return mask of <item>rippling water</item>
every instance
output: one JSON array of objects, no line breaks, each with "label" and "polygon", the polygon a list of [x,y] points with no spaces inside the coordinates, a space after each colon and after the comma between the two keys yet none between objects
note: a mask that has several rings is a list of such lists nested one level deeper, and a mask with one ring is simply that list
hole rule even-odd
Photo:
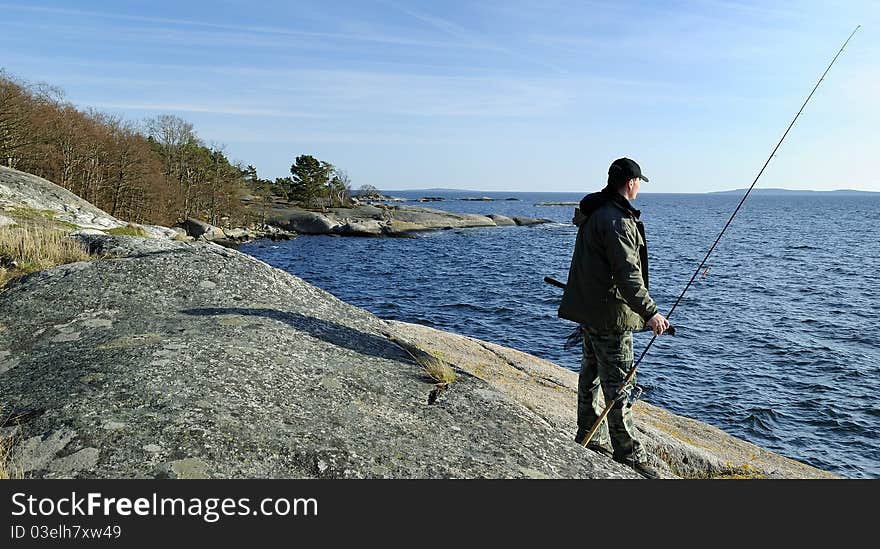
[{"label": "rippling water", "polygon": [[[677,337],[660,337],[638,370],[643,400],[710,424],[776,452],[847,477],[880,478],[880,345],[877,341],[880,315],[880,256],[877,227],[880,222],[880,196],[820,195],[750,196],[709,261],[709,270],[698,278],[670,320],[679,328]],[[539,226],[452,230],[427,233],[413,239],[366,239],[313,236],[278,243],[262,241],[245,245],[241,250],[294,274],[384,318],[415,322],[484,339],[535,354],[575,371],[579,369],[580,350],[563,351],[562,342],[574,325],[555,316],[561,291],[541,281],[546,274],[565,282],[576,230],[570,222],[573,206],[534,206],[537,201],[578,201],[582,194],[479,193],[499,198],[518,197],[519,201],[474,202],[455,200],[423,205],[451,211],[553,218],[557,223]],[[663,312],[668,311],[741,197],[737,195],[697,195],[641,194],[634,205],[642,210],[647,230],[652,294]],[[642,350],[651,336],[636,334],[635,352]],[[417,199],[422,194],[402,191],[393,194]],[[445,192],[450,200],[467,194]]]}]

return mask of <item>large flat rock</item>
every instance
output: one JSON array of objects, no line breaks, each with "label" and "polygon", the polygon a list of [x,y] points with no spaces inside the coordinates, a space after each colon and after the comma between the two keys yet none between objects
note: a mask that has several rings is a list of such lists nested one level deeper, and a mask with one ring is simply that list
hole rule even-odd
[{"label": "large flat rock", "polygon": [[313,235],[330,234],[334,229],[340,225],[339,221],[331,214],[325,214],[294,208],[274,209],[267,220],[270,224],[278,226],[289,231],[294,231],[300,234]]},{"label": "large flat rock", "polygon": [[483,227],[490,227],[497,226],[495,222],[487,216],[475,214],[453,213],[435,209],[409,206],[395,206],[390,210],[393,218],[398,221],[415,224],[430,230],[452,228]]},{"label": "large flat rock", "polygon": [[299,279],[244,254],[209,243],[157,242],[139,238],[91,235],[92,246],[124,257],[60,266],[24,277],[0,295],[0,404],[6,417],[25,418],[6,431],[20,441],[12,457],[26,476],[127,478],[374,477],[634,478],[633,471],[574,445],[568,434],[482,378],[463,374],[432,406],[426,402],[433,385],[413,359],[385,337],[389,324]]},{"label": "large flat rock", "polygon": [[363,205],[355,208],[335,208],[320,212],[305,210],[293,207],[275,208],[269,218],[270,223],[304,234],[336,234],[346,236],[402,236],[423,231],[457,228],[484,227],[494,227],[498,225],[491,217],[475,214],[454,213],[435,209],[409,206],[390,206],[380,207],[369,205]]}]

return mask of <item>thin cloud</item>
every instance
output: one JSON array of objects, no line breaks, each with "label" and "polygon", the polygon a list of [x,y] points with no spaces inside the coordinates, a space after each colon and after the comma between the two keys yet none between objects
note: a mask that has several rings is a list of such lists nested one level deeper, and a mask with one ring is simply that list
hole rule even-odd
[{"label": "thin cloud", "polygon": [[[267,34],[296,37],[308,37],[382,43],[400,45],[428,47],[479,49],[487,46],[477,43],[460,44],[458,43],[430,41],[382,34],[342,33],[307,31],[270,27],[225,24],[194,20],[156,17],[86,10],[80,10],[42,6],[22,6],[7,4],[0,4],[0,8],[4,9],[66,15],[106,18],[120,20],[206,28],[229,31],[235,31],[259,34]],[[40,27],[45,27],[46,23],[42,22]]]},{"label": "thin cloud", "polygon": [[[409,133],[393,132],[354,132],[350,131],[340,132],[306,131],[294,128],[287,130],[256,131],[237,128],[232,134],[232,139],[224,138],[224,143],[243,143],[280,145],[295,144],[336,144],[359,145],[433,145],[437,146],[480,145],[479,139],[464,134],[447,136],[435,135],[425,132],[420,133],[415,131]],[[224,128],[221,133],[225,135],[231,134]]]},{"label": "thin cloud", "polygon": [[753,16],[761,17],[765,19],[772,18],[790,20],[802,19],[804,16],[803,10],[793,9],[785,9],[781,8],[777,5],[770,7],[766,3],[756,4],[752,4],[727,0],[695,0],[695,4],[711,7],[714,12],[726,12],[735,11]]},{"label": "thin cloud", "polygon": [[88,100],[72,100],[73,103],[86,106],[106,109],[129,110],[160,112],[179,112],[206,113],[239,116],[254,116],[296,118],[327,118],[323,114],[270,109],[251,108],[247,107],[198,105],[194,104],[162,103],[124,103]]},{"label": "thin cloud", "polygon": [[345,110],[363,113],[383,113],[409,116],[440,117],[448,116],[482,118],[489,117],[532,117],[560,111],[571,101],[572,93],[562,79],[505,78],[494,76],[447,76],[357,71],[307,70],[288,75],[272,74],[282,90],[286,84],[290,93],[303,100],[336,105]]},{"label": "thin cloud", "polygon": [[483,37],[457,24],[445,19],[409,8],[405,8],[394,2],[384,1],[383,3],[450,36],[463,43],[477,49],[499,52],[528,63],[550,69],[558,74],[566,72],[561,67],[519,52],[508,47],[486,41]]}]

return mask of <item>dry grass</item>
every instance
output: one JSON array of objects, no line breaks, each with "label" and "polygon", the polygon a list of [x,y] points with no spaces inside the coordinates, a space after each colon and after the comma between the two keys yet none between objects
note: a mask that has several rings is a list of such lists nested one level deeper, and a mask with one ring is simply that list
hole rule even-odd
[{"label": "dry grass", "polygon": [[448,385],[456,380],[456,374],[450,365],[443,360],[406,341],[392,335],[386,335],[389,339],[405,351],[420,365],[427,376],[433,380],[436,384]]},{"label": "dry grass", "polygon": [[[17,479],[23,478],[23,474],[21,470],[12,463],[12,450],[15,442],[14,435],[7,435],[0,432],[0,480]],[[8,427],[8,419],[0,419],[0,427]],[[0,410],[0,418],[6,417],[1,408]]]},{"label": "dry grass", "polygon": [[12,438],[0,435],[0,480],[4,480],[22,478],[22,474],[14,466],[11,462]]},{"label": "dry grass", "polygon": [[58,265],[92,259],[87,250],[83,245],[60,230],[35,227],[12,226],[0,228],[0,287],[4,286],[8,281],[20,276]]},{"label": "dry grass", "polygon": [[448,384],[456,380],[456,375],[453,369],[445,362],[429,354],[425,353],[426,356],[422,359],[417,359],[428,377],[437,383]]}]

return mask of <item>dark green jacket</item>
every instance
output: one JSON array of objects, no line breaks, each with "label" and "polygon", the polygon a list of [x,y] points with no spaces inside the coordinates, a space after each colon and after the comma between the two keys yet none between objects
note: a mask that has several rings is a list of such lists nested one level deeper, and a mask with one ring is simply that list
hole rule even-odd
[{"label": "dark green jacket", "polygon": [[640,213],[620,194],[607,188],[599,192],[587,195],[575,210],[574,223],[579,226],[567,283],[558,312],[559,317],[602,331],[626,331],[643,329],[647,320],[659,311],[649,292],[648,263],[644,227],[639,219]]}]

